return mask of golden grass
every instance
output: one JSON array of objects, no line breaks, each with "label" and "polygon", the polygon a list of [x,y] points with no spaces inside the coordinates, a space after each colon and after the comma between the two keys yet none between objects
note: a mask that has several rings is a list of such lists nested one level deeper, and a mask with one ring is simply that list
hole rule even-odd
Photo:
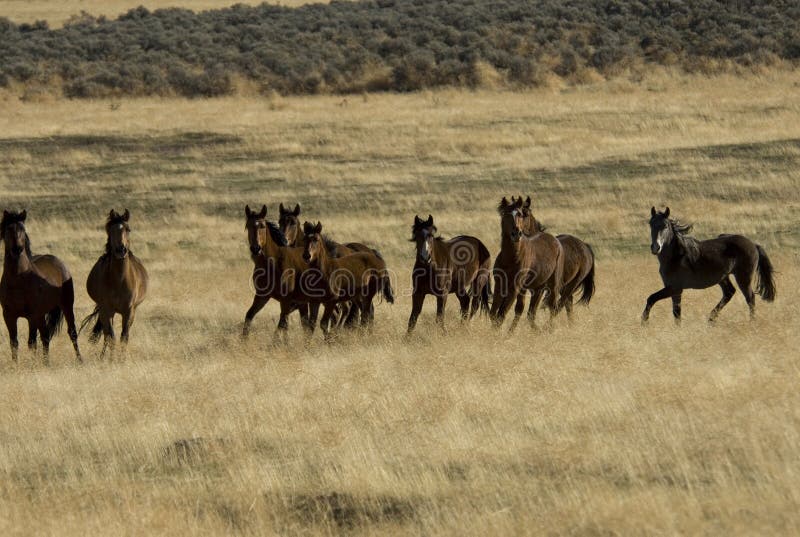
[{"label": "golden grass", "polygon": [[[28,207],[33,250],[58,254],[68,263],[78,283],[77,314],[91,311],[82,283],[103,245],[102,218],[112,206],[132,209],[134,250],[147,263],[153,286],[139,313],[126,359],[103,363],[82,337],[88,364],[75,367],[66,336],[55,339],[50,369],[24,350],[18,367],[0,352],[0,534],[542,534],[796,534],[800,529],[797,294],[800,198],[800,107],[792,96],[797,75],[784,73],[764,78],[653,78],[638,86],[617,82],[557,92],[443,92],[351,98],[286,98],[277,105],[261,99],[181,100],[125,100],[113,111],[108,102],[58,101],[44,105],[6,99],[0,121],[0,193],[5,207]],[[433,301],[427,303],[414,338],[404,339],[412,252],[407,240],[414,213],[434,215],[442,234],[474,233],[496,254],[500,230],[494,208],[500,195],[533,193],[537,215],[556,233],[571,232],[593,244],[598,256],[598,293],[588,309],[580,308],[573,326],[560,317],[551,331],[532,331],[523,323],[513,338],[489,328],[484,318],[460,328],[451,300],[444,337],[433,326]],[[256,319],[249,342],[238,340],[241,321],[251,298],[242,206],[266,203],[274,217],[280,202],[301,203],[308,218],[320,219],[337,239],[375,243],[398,275],[396,305],[378,304],[374,335],[344,335],[332,344],[304,341],[295,317],[289,335],[295,350],[271,345],[278,307],[271,303]],[[685,293],[683,327],[674,328],[667,303],[657,304],[647,329],[637,322],[646,296],[659,288],[656,260],[649,255],[649,206],[666,204],[696,227],[697,237],[741,231],[765,246],[778,270],[778,302],[757,304],[758,318],[751,324],[739,293],[712,328],[704,320],[720,295],[716,289]]]},{"label": "golden grass", "polygon": [[[101,0],[3,0],[0,15],[18,23],[45,20],[53,27],[60,27],[72,17],[77,15],[84,11],[95,16],[103,15],[110,18],[114,18],[136,7],[143,6],[150,10],[177,7],[197,12],[206,10],[226,8],[235,4],[256,5],[264,3],[260,0]],[[275,0],[268,3],[292,7],[313,3],[328,3],[329,0]]]}]

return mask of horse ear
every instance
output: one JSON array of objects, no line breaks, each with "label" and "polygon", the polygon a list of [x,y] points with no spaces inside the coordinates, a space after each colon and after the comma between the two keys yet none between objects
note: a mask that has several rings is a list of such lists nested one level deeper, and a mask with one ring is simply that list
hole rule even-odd
[{"label": "horse ear", "polygon": [[299,216],[301,210],[299,204],[296,204],[294,209],[293,211],[293,215],[295,216]]},{"label": "horse ear", "polygon": [[315,233],[320,234],[322,231],[322,226],[321,222],[318,221],[314,229]]},{"label": "horse ear", "polygon": [[130,213],[128,209],[126,208],[124,213],[122,216],[123,221],[128,222],[130,217]]},{"label": "horse ear", "polygon": [[266,217],[267,213],[267,206],[264,204],[258,216],[263,219],[264,218]]},{"label": "horse ear", "polygon": [[305,221],[303,225],[303,231],[305,235],[310,235],[314,233],[314,225],[307,221]]},{"label": "horse ear", "polygon": [[432,226],[433,224],[433,219],[432,215],[429,214],[428,218],[426,222],[426,224]]},{"label": "horse ear", "polygon": [[668,218],[670,214],[670,210],[669,207],[666,207],[664,214],[665,218]]},{"label": "horse ear", "polygon": [[419,217],[418,215],[415,215],[414,220],[415,225],[417,225],[423,222]]},{"label": "horse ear", "polygon": [[109,219],[116,219],[118,216],[117,212],[112,208],[109,213]]},{"label": "horse ear", "polygon": [[280,203],[279,206],[279,213],[281,216],[285,214],[287,212],[282,203]]},{"label": "horse ear", "polygon": [[506,197],[503,197],[501,201],[501,207],[506,207],[510,204],[509,203]]},{"label": "horse ear", "polygon": [[251,208],[250,210],[249,205],[246,205],[245,209],[245,213],[246,217],[250,217],[252,213]]},{"label": "horse ear", "polygon": [[527,197],[523,206],[523,207],[528,208],[530,208],[532,204],[532,201],[530,196],[527,196]]},{"label": "horse ear", "polygon": [[657,212],[654,206],[652,206],[651,209],[651,217],[655,217],[655,216]]},{"label": "horse ear", "polygon": [[20,214],[20,219],[23,223],[26,219],[27,215],[27,212],[24,208],[23,210]]}]

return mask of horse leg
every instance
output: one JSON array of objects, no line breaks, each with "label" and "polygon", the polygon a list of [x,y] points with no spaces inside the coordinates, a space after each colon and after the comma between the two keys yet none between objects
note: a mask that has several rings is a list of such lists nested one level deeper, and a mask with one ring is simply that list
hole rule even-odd
[{"label": "horse leg", "polygon": [[419,315],[422,309],[426,294],[420,293],[414,293],[412,297],[412,310],[409,319],[408,323],[407,334],[411,333],[415,327]]},{"label": "horse leg", "polygon": [[297,308],[296,306],[286,301],[281,301],[281,309],[278,324],[274,336],[277,343],[286,344],[288,343],[288,320],[289,314]]},{"label": "horse leg", "polygon": [[11,315],[4,311],[3,315],[9,335],[12,357],[12,362],[17,362],[18,358],[18,347],[19,349],[17,326],[17,317]]},{"label": "horse leg", "polygon": [[73,308],[72,309],[72,304],[66,305],[67,304],[61,306],[68,329],[68,334],[73,345],[77,361],[82,364],[83,360],[79,347],[78,340],[78,332],[76,326]]},{"label": "horse leg", "polygon": [[465,289],[461,294],[457,295],[460,305],[461,313],[461,317],[462,323],[470,318],[470,298],[469,294]]},{"label": "horse leg", "polygon": [[739,272],[738,270],[734,275],[737,285],[742,292],[749,308],[750,320],[753,320],[755,315],[755,294],[751,287],[752,277],[752,273]]},{"label": "horse leg", "polygon": [[722,290],[723,294],[721,299],[711,312],[709,318],[709,322],[713,323],[717,317],[722,308],[731,300],[735,293],[735,288],[727,275],[719,284]]},{"label": "horse leg", "polygon": [[326,302],[324,309],[323,314],[321,321],[321,328],[323,332],[323,337],[325,341],[330,341],[330,322],[335,310],[335,305]]},{"label": "horse leg", "polygon": [[312,335],[316,327],[319,316],[320,303],[309,303],[308,308],[309,308],[308,327],[311,336]]},{"label": "horse leg", "polygon": [[564,308],[566,312],[569,323],[573,321],[572,315],[573,299],[573,295],[577,287],[577,283],[571,282],[562,289],[560,295],[561,295],[559,309]]},{"label": "horse leg", "polygon": [[133,323],[135,315],[135,311],[132,306],[128,311],[122,313],[122,329],[120,339],[120,341],[123,346],[127,346],[129,338],[129,333]]},{"label": "horse leg", "polygon": [[681,307],[682,289],[672,296],[673,309],[673,313],[675,324],[679,326],[681,323]]},{"label": "horse leg", "polygon": [[104,337],[104,342],[100,357],[102,360],[108,348],[110,354],[110,358],[113,359],[113,356],[115,344],[115,337],[113,325],[113,321],[114,313],[103,310],[100,313],[100,319],[102,324]]},{"label": "horse leg", "polygon": [[[361,313],[361,326],[368,324],[369,320],[367,311],[363,311],[363,309],[356,299],[348,303],[350,308],[343,322],[343,326],[350,328],[354,328],[358,324],[359,318],[359,313]],[[365,317],[367,318],[365,323]]]},{"label": "horse leg", "polygon": [[533,293],[531,298],[527,315],[528,321],[532,329],[536,330],[536,326],[535,321],[536,313],[538,309],[544,294],[544,289],[536,289]]},{"label": "horse leg", "polygon": [[447,294],[438,294],[437,297],[436,322],[440,327],[445,332],[444,319],[444,315],[447,298]]},{"label": "horse leg", "polygon": [[680,292],[683,290],[676,290],[668,286],[647,297],[646,306],[642,314],[642,324],[645,324],[649,318],[650,311],[654,304],[660,300],[673,296],[676,292]]},{"label": "horse leg", "polygon": [[33,323],[29,318],[28,323],[29,332],[28,343],[28,347],[31,352],[35,353],[37,349],[37,336],[38,330],[34,322]]},{"label": "horse leg", "polygon": [[266,305],[270,297],[255,295],[251,306],[246,313],[244,323],[242,334],[243,339],[247,337],[249,333],[251,323],[256,314]]},{"label": "horse leg", "polygon": [[45,365],[50,365],[49,358],[49,344],[51,339],[51,335],[48,330],[47,325],[46,319],[44,316],[37,320],[36,326],[41,336],[43,355],[43,361]]},{"label": "horse leg", "polygon": [[526,293],[522,292],[517,295],[514,311],[515,315],[510,326],[509,333],[513,332],[516,328],[519,321],[524,310],[525,302],[525,294]]}]

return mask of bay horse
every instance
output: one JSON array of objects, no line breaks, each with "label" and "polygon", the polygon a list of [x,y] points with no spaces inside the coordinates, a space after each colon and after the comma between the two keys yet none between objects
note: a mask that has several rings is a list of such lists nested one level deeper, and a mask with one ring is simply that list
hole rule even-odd
[{"label": "bay horse", "polygon": [[[580,288],[582,292],[577,304],[588,305],[595,292],[595,257],[591,246],[578,238],[567,234],[560,234],[555,237],[561,244],[564,250],[564,266],[562,280],[561,298],[559,308],[565,309],[569,320],[572,320],[572,310],[576,291]],[[529,195],[521,205],[522,215],[522,229],[524,234],[528,236],[545,231],[545,227],[533,216],[531,199]],[[528,312],[529,323],[534,324],[536,312],[545,290],[541,289],[532,294]],[[520,295],[515,306],[515,316],[512,324],[511,331],[515,328],[524,309],[524,295]],[[512,196],[511,203],[518,204],[522,197],[517,199]]]},{"label": "bay horse", "polygon": [[314,270],[309,273],[310,278],[303,280],[310,283],[301,286],[304,293],[315,300],[320,298],[324,306],[324,311],[320,324],[324,334],[328,337],[330,324],[335,305],[342,302],[353,302],[360,305],[362,313],[361,326],[370,326],[374,319],[372,300],[379,291],[388,303],[394,303],[393,292],[385,261],[378,252],[358,252],[339,257],[332,257],[323,243],[321,222],[314,225],[309,222],[304,222],[304,245],[303,257]]},{"label": "bay horse", "polygon": [[551,318],[558,313],[564,261],[564,250],[560,242],[553,236],[540,230],[529,237],[523,233],[523,203],[520,198],[511,203],[504,197],[497,208],[501,218],[501,250],[496,258],[493,271],[494,277],[494,292],[491,311],[491,317],[495,326],[501,325],[513,302],[527,291],[536,296],[537,292],[547,291],[545,303],[550,310]]},{"label": "bay horse", "polygon": [[[288,246],[305,247],[305,242],[303,230],[299,217],[301,213],[301,207],[297,203],[293,209],[288,209],[280,202],[279,209],[279,226],[286,238]],[[335,241],[327,236],[323,236],[323,242],[330,256],[339,257],[358,252],[371,252],[376,253],[377,251],[362,243],[354,242],[342,244]],[[361,310],[358,304],[343,304],[343,311],[339,311],[338,306],[334,318],[334,324],[353,327],[357,324]],[[319,304],[311,304],[311,309],[319,308]],[[316,318],[317,314],[315,310],[313,317]],[[366,312],[367,317],[373,312]]]},{"label": "bay horse", "polygon": [[277,334],[284,333],[288,326],[288,315],[295,310],[299,311],[301,322],[305,329],[312,333],[316,320],[316,313],[318,308],[310,312],[308,303],[292,301],[288,296],[296,285],[296,277],[309,267],[302,259],[303,248],[289,247],[285,236],[275,224],[266,220],[267,208],[264,204],[259,212],[253,211],[248,204],[245,208],[246,225],[249,247],[254,266],[252,277],[255,293],[251,307],[246,312],[242,336],[247,337],[253,318],[272,298],[282,303]]},{"label": "bay horse", "polygon": [[78,362],[82,362],[73,308],[74,300],[74,284],[72,276],[62,261],[51,255],[32,255],[30,243],[25,227],[27,212],[4,211],[0,227],[5,250],[3,275],[0,279],[0,301],[11,344],[12,359],[15,363],[18,358],[18,341],[17,322],[19,318],[27,318],[29,329],[28,347],[35,351],[37,332],[41,336],[45,363],[49,362],[49,344],[52,338],[59,330],[62,320],[66,319],[69,334]]},{"label": "bay horse", "polygon": [[149,276],[140,259],[133,254],[130,247],[130,213],[127,208],[122,215],[111,208],[105,224],[107,239],[104,252],[93,266],[87,279],[86,287],[89,295],[96,305],[94,311],[83,320],[81,328],[94,321],[89,340],[93,343],[97,343],[101,334],[105,337],[101,357],[109,346],[113,349],[115,342],[113,323],[115,314],[121,315],[122,325],[120,343],[127,344],[137,308],[144,300],[148,289]]},{"label": "bay horse", "polygon": [[[684,289],[703,289],[718,285],[722,288],[723,297],[710,313],[709,321],[714,322],[721,310],[735,294],[735,289],[729,278],[732,273],[748,305],[751,320],[755,313],[755,293],[759,294],[767,302],[775,301],[776,293],[773,266],[763,248],[746,237],[733,234],[723,234],[713,239],[700,241],[688,235],[692,228],[691,224],[684,224],[670,216],[669,206],[661,213],[652,206],[649,224],[651,229],[651,253],[658,257],[660,274],[664,288],[648,297],[642,317],[643,324],[648,321],[650,310],[657,301],[667,298],[672,299],[675,322],[680,323],[682,293]],[[752,290],[753,275],[757,275],[756,292]]]},{"label": "bay horse", "polygon": [[487,314],[489,310],[491,259],[489,251],[483,243],[475,237],[463,235],[446,240],[438,236],[432,215],[424,221],[415,214],[411,241],[416,243],[416,258],[412,274],[412,308],[408,323],[408,334],[413,331],[427,295],[435,295],[437,302],[436,322],[444,329],[444,311],[448,294],[455,294],[460,304],[462,321],[473,317],[480,306]]}]

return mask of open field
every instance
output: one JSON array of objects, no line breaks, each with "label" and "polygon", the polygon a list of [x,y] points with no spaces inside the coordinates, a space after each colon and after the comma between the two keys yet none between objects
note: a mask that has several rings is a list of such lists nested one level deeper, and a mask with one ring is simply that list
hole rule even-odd
[{"label": "open field", "polygon": [[[95,16],[103,15],[109,18],[113,18],[139,6],[143,6],[150,10],[178,7],[195,11],[225,8],[235,4],[254,5],[262,4],[260,0],[244,0],[240,1],[230,0],[72,0],[55,1],[51,0],[3,0],[0,16],[6,17],[17,23],[31,23],[37,20],[46,20],[52,28],[60,27],[72,17],[79,14],[83,11]],[[271,3],[291,7],[312,3],[328,3],[327,0],[277,0]]]},{"label": "open field", "polygon": [[[77,281],[79,318],[92,311],[83,284],[104,243],[103,218],[111,207],[132,210],[133,249],[151,271],[151,293],[139,311],[126,358],[103,363],[83,336],[86,366],[75,366],[67,336],[55,338],[50,369],[22,349],[18,366],[10,364],[4,327],[0,334],[0,534],[428,534],[797,534],[800,530],[800,355],[798,292],[792,282],[800,276],[800,105],[795,97],[800,76],[784,73],[758,79],[653,76],[639,85],[616,82],[567,90],[514,93],[449,91],[400,95],[269,99],[69,101],[24,104],[6,94],[0,119],[0,198],[4,207],[27,207],[33,252],[52,252],[66,261]],[[588,309],[579,308],[573,327],[560,317],[550,331],[533,331],[523,322],[513,338],[491,329],[484,318],[459,328],[451,300],[445,336],[433,327],[433,301],[428,301],[413,339],[404,339],[413,251],[408,239],[414,214],[433,214],[442,235],[475,234],[497,253],[500,223],[494,209],[501,195],[533,194],[535,214],[555,233],[570,232],[592,243],[598,258],[598,292]],[[247,343],[237,337],[251,298],[243,206],[265,203],[276,220],[278,202],[301,203],[306,217],[321,220],[337,240],[361,240],[379,247],[396,273],[397,304],[377,304],[375,333],[305,344],[296,317],[291,320],[292,350],[271,345],[278,305],[264,308]],[[682,328],[674,328],[667,302],[655,306],[649,328],[638,325],[646,296],[660,287],[656,261],[649,253],[648,209],[666,204],[704,239],[722,232],[742,232],[763,245],[778,270],[776,303],[757,302],[757,320],[748,323],[744,301],[738,292],[713,328],[704,319],[720,296],[717,289],[684,293]]]}]

